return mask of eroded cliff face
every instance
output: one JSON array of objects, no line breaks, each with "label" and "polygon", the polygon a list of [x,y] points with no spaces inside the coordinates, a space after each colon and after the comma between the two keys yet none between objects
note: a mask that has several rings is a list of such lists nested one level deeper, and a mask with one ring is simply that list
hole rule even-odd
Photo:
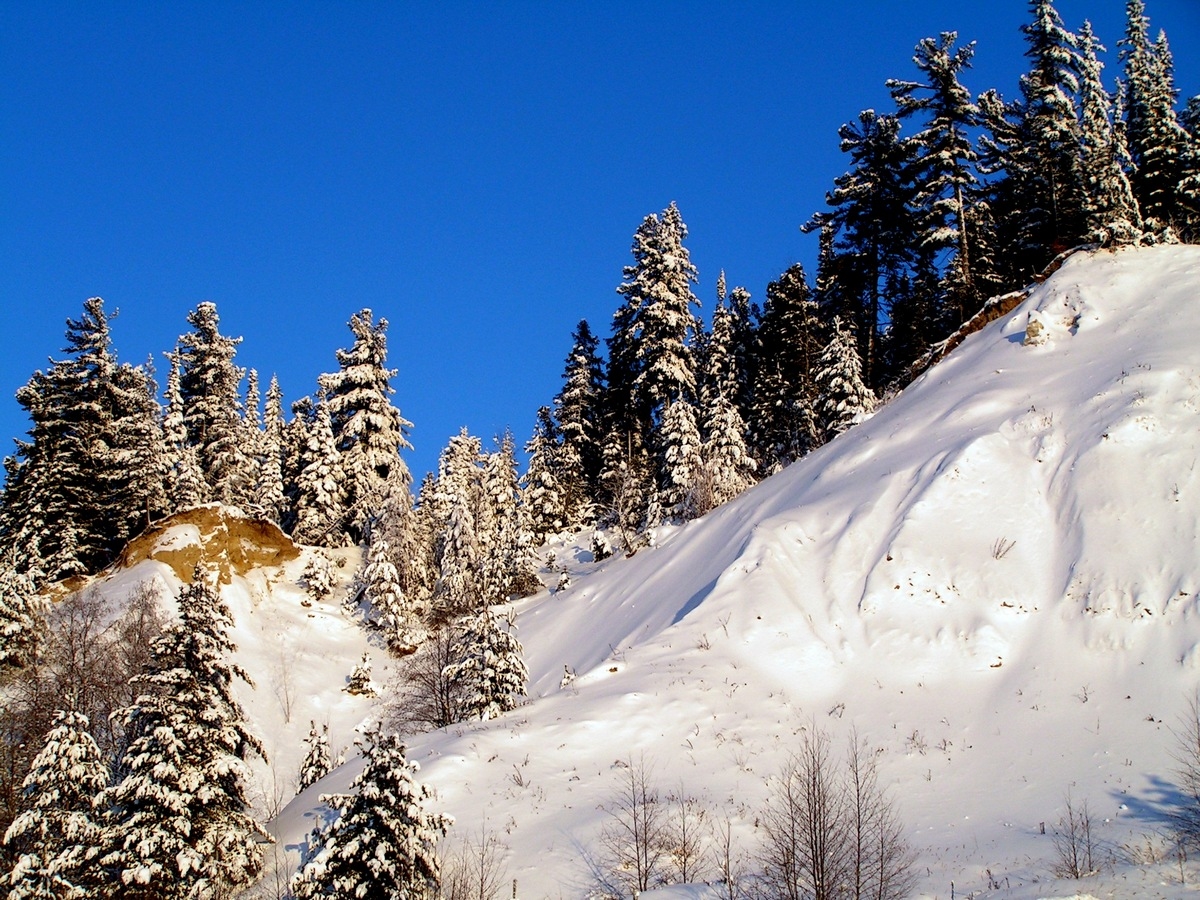
[{"label": "eroded cliff face", "polygon": [[189,583],[198,564],[217,576],[221,584],[229,584],[234,575],[245,575],[256,569],[281,566],[300,556],[300,549],[278,526],[267,520],[248,516],[235,509],[214,504],[181,511],[160,522],[128,544],[115,565],[119,568],[130,568],[144,561],[151,560],[168,565],[180,580]]}]

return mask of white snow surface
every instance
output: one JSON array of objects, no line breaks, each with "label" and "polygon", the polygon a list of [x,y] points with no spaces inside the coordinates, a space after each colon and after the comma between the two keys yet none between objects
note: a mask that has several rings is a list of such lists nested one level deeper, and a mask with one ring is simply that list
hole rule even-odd
[{"label": "white snow surface", "polygon": [[[918,856],[919,896],[1040,898],[1177,897],[1200,893],[1200,866],[1168,859],[1154,866],[1132,865],[1126,847],[1158,846],[1174,801],[1172,731],[1200,677],[1200,474],[1200,247],[1162,247],[1073,257],[1011,314],[983,329],[861,425],[702,519],[658,531],[652,548],[593,564],[585,537],[550,547],[571,569],[571,587],[516,603],[517,623],[531,675],[528,704],[499,719],[410,736],[408,753],[463,837],[485,825],[503,841],[506,872],[524,898],[587,896],[594,883],[590,868],[624,760],[643,761],[664,794],[680,790],[708,805],[710,818],[729,819],[746,855],[757,848],[756,815],[802,730],[824,728],[841,747],[853,728],[877,752],[880,770]],[[238,623],[239,660],[258,682],[243,700],[270,753],[275,775],[260,766],[263,794],[285,802],[293,789],[310,718],[329,723],[333,752],[352,744],[354,727],[383,707],[340,690],[364,650],[372,654],[376,682],[386,686],[391,662],[335,599],[304,609],[300,558],[279,571],[239,577],[223,590]],[[1101,874],[1079,882],[1056,880],[1052,837],[1068,792],[1091,808],[1108,863]],[[347,763],[284,807],[271,825],[292,868],[326,792],[346,790],[361,764],[351,751]],[[700,887],[673,887],[662,896],[715,897]],[[358,560],[347,550],[341,590]],[[1024,343],[1030,320],[1039,322],[1037,340]],[[565,664],[578,676],[560,689]]]}]

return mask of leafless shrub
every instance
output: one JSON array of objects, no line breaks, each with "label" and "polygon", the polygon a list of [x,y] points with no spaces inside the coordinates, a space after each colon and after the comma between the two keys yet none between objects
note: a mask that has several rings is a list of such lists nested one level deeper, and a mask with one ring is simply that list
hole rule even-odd
[{"label": "leafless shrub", "polygon": [[1174,742],[1172,754],[1175,765],[1175,776],[1180,791],[1186,799],[1174,816],[1174,830],[1181,845],[1194,848],[1200,846],[1200,688],[1189,697],[1186,709],[1173,730]]},{"label": "leafless shrub", "polygon": [[503,861],[505,847],[494,833],[488,830],[485,822],[480,828],[478,834],[466,838],[447,851],[441,861],[441,897],[445,900],[491,900],[501,896],[502,889],[507,879],[507,871]]},{"label": "leafless shrub", "polygon": [[1015,546],[1016,541],[1001,537],[993,543],[992,550],[992,559],[997,560],[1003,559]]},{"label": "leafless shrub", "polygon": [[744,900],[749,896],[748,889],[751,879],[745,857],[734,839],[732,822],[727,818],[716,822],[710,857],[717,874],[716,884],[723,900]]},{"label": "leafless shrub", "polygon": [[847,796],[848,833],[851,843],[851,897],[884,900],[903,897],[911,892],[915,883],[912,869],[915,858],[904,837],[903,828],[894,806],[879,786],[875,756],[852,730],[845,766],[845,788]]},{"label": "leafless shrub", "polygon": [[1057,858],[1054,873],[1059,877],[1079,879],[1093,875],[1098,871],[1096,858],[1097,848],[1092,832],[1092,818],[1087,801],[1077,804],[1068,789],[1065,798],[1065,810],[1059,821],[1059,826],[1053,837]]},{"label": "leafless shrub", "polygon": [[709,827],[707,810],[699,800],[688,795],[681,781],[677,788],[667,799],[667,810],[665,835],[668,865],[674,882],[684,884],[696,882],[704,879],[707,866],[707,849]]},{"label": "leafless shrub", "polygon": [[445,668],[456,661],[456,635],[451,626],[442,626],[432,631],[416,652],[404,658],[399,667],[397,679],[389,706],[389,717],[393,726],[401,732],[421,731],[443,727],[463,720],[463,699],[459,686],[445,675]]},{"label": "leafless shrub", "polygon": [[619,762],[621,774],[617,791],[605,808],[610,818],[600,837],[604,871],[598,874],[604,882],[601,886],[622,896],[648,889],[660,882],[667,860],[669,837],[666,806],[662,803],[657,789],[651,784],[651,773],[644,758]]},{"label": "leafless shrub", "polygon": [[840,900],[844,898],[892,900],[906,896],[913,888],[912,858],[893,804],[879,787],[873,758],[853,736],[843,775],[833,757],[829,736],[813,726],[805,732],[799,750],[788,760],[779,776],[769,802],[760,817],[765,837],[760,853],[762,868],[761,881],[770,896],[797,900]]},{"label": "leafless shrub", "polygon": [[41,747],[56,710],[76,710],[88,716],[93,735],[103,754],[115,758],[125,741],[119,718],[110,715],[133,700],[128,678],[139,672],[149,656],[149,643],[162,631],[162,614],[158,605],[158,594],[151,583],[142,583],[130,593],[126,610],[116,617],[113,603],[95,588],[70,594],[50,606],[27,665],[13,673],[0,694],[0,832],[6,828],[20,803],[20,787],[34,755]]}]

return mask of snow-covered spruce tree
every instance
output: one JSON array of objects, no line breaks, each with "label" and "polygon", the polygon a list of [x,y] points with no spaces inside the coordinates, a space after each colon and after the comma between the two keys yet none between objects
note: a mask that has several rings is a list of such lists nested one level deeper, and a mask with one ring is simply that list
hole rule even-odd
[{"label": "snow-covered spruce tree", "polygon": [[748,450],[745,437],[746,427],[736,404],[738,381],[735,356],[732,350],[734,335],[734,313],[718,300],[708,345],[702,402],[702,423],[703,441],[701,449],[709,504],[713,507],[723,504],[754,483],[755,463]]},{"label": "snow-covered spruce tree", "polygon": [[160,420],[162,411],[156,398],[158,387],[151,373],[146,368],[120,364],[114,373],[112,388],[114,413],[111,448],[111,474],[106,489],[108,500],[124,513],[115,530],[129,537],[141,532],[154,518],[167,510],[168,499],[164,486],[168,477],[169,459]]},{"label": "snow-covered spruce tree", "polygon": [[507,433],[501,438],[499,448],[486,456],[481,480],[481,509],[487,512],[479,518],[484,526],[477,525],[481,552],[480,589],[484,604],[503,603],[514,593],[524,593],[517,581],[524,581],[518,571],[523,533],[519,503],[520,491],[514,442],[511,434]]},{"label": "snow-covered spruce tree", "polygon": [[758,332],[758,353],[752,422],[752,441],[760,470],[769,474],[804,456],[819,444],[814,423],[813,404],[815,399],[814,374],[823,344],[821,322],[802,264],[796,263],[768,285],[765,304]]},{"label": "snow-covered spruce tree", "polygon": [[525,449],[530,459],[525,477],[523,504],[534,543],[540,546],[549,537],[565,528],[567,515],[566,504],[563,497],[564,487],[561,481],[560,444],[556,426],[548,406],[538,409],[534,432]]},{"label": "snow-covered spruce tree", "polygon": [[993,256],[1004,290],[1022,286],[1059,253],[1085,240],[1087,231],[1083,213],[1078,117],[1076,104],[1081,66],[1077,37],[1063,27],[1062,21],[1050,0],[1033,0],[1030,5],[1030,21],[1022,26],[1031,69],[1020,78],[1021,100],[1006,103],[995,91],[985,92],[978,100],[984,130],[980,140],[979,170],[988,177],[982,197],[995,228]]},{"label": "snow-covered spruce tree", "polygon": [[638,534],[646,527],[648,513],[655,490],[653,480],[653,468],[649,452],[639,431],[610,431],[602,447],[603,469],[601,480],[602,512],[600,522],[618,529],[626,553],[632,555],[641,544]]},{"label": "snow-covered spruce tree", "polygon": [[344,690],[351,695],[376,696],[376,690],[371,677],[371,662],[368,654],[364,652],[360,661],[355,666],[349,676]]},{"label": "snow-covered spruce tree", "polygon": [[303,574],[306,592],[313,602],[319,602],[323,600],[332,592],[334,581],[333,562],[324,552],[316,551],[311,554],[305,567]]},{"label": "snow-covered spruce tree", "polygon": [[131,740],[120,761],[121,780],[102,795],[100,803],[107,809],[105,852],[100,862],[118,883],[120,896],[137,900],[166,900],[219,895],[251,882],[261,869],[266,831],[249,815],[244,786],[248,773],[246,758],[263,755],[260,743],[249,731],[241,708],[233,694],[234,679],[250,682],[245,672],[228,662],[235,648],[227,633],[233,623],[227,609],[198,566],[190,583],[178,593],[179,621],[153,643],[150,663],[134,682],[143,692],[122,717]]},{"label": "snow-covered spruce tree", "polygon": [[400,577],[388,539],[372,531],[368,554],[368,561],[362,576],[365,596],[371,605],[375,622],[382,629],[389,648],[395,652],[404,653],[413,651],[419,643],[423,633],[418,607],[408,599],[400,581]]},{"label": "snow-covered spruce tree", "polygon": [[390,401],[393,390],[389,383],[397,371],[387,367],[386,318],[374,323],[371,309],[364,309],[351,316],[349,326],[354,336],[353,347],[335,352],[340,371],[320,376],[320,385],[327,398],[335,440],[345,477],[348,518],[343,524],[354,541],[361,539],[371,517],[378,511],[392,483],[402,482],[406,487],[411,484],[411,476],[399,454],[402,449],[412,449],[405,434],[411,425]]},{"label": "snow-covered spruce tree", "polygon": [[303,396],[291,404],[292,419],[284,427],[282,444],[281,461],[284,501],[284,518],[281,524],[285,531],[292,535],[297,521],[297,507],[300,491],[300,476],[307,463],[306,456],[311,435],[315,427],[316,407],[311,397]]},{"label": "snow-covered spruce tree", "polygon": [[444,673],[454,692],[463,699],[461,709],[464,717],[487,720],[517,707],[520,697],[525,696],[528,671],[523,659],[523,648],[515,636],[513,621],[503,621],[491,608],[484,608],[474,615],[462,620],[454,650],[455,661],[447,666]]},{"label": "snow-covered spruce tree", "polygon": [[1083,208],[1089,240],[1105,246],[1120,246],[1138,243],[1143,237],[1143,223],[1125,168],[1129,161],[1123,127],[1114,122],[1112,104],[1102,82],[1103,65],[1097,54],[1104,49],[1092,31],[1090,22],[1085,21],[1079,35],[1081,65],[1080,80],[1080,141]]},{"label": "snow-covered spruce tree", "polygon": [[482,447],[480,438],[470,435],[465,427],[450,439],[439,455],[438,470],[433,490],[424,504],[437,533],[436,542],[440,548],[441,535],[447,526],[453,507],[460,502],[464,503],[473,518],[477,513],[481,504]]},{"label": "snow-covered spruce tree", "polygon": [[818,362],[815,380],[819,395],[817,410],[820,426],[827,439],[831,439],[847,429],[861,417],[874,409],[876,401],[874,395],[862,380],[861,365],[853,335],[843,324],[839,318],[835,317],[830,340]]},{"label": "snow-covered spruce tree", "polygon": [[366,765],[351,785],[350,794],[321,795],[336,817],[312,834],[309,855],[291,886],[297,900],[316,900],[320,898],[370,898],[374,900],[421,900],[438,896],[439,868],[435,846],[453,822],[448,817],[426,810],[431,791],[413,779],[418,766],[405,758],[405,748],[397,734],[383,734],[378,727],[367,730],[359,744]]},{"label": "snow-covered spruce tree", "polygon": [[1152,44],[1149,38],[1149,23],[1142,0],[1128,0],[1126,37],[1121,42],[1121,56],[1125,64],[1124,103],[1127,142],[1133,165],[1131,183],[1147,228],[1162,235],[1171,234],[1195,241],[1200,231],[1200,151],[1195,137],[1182,126],[1175,108],[1177,93],[1174,83],[1173,62],[1164,33]]},{"label": "snow-covered spruce tree", "polygon": [[198,449],[190,444],[184,417],[184,408],[181,386],[180,357],[177,352],[167,353],[170,365],[167,378],[166,395],[167,404],[163,420],[164,441],[166,448],[168,472],[167,479],[167,492],[170,509],[179,511],[208,501],[210,490],[201,470]]},{"label": "snow-covered spruce tree", "polygon": [[444,623],[477,609],[482,601],[478,579],[480,556],[474,518],[465,497],[457,496],[454,501],[440,545],[438,578],[434,586],[431,599],[432,613],[435,621]]},{"label": "snow-covered spruce tree", "polygon": [[636,385],[644,365],[640,353],[642,326],[641,316],[645,298],[637,286],[635,278],[640,267],[651,257],[661,224],[658,215],[650,214],[645,217],[634,233],[631,251],[634,258],[634,265],[623,269],[626,281],[616,289],[624,299],[613,315],[610,337],[606,339],[608,361],[605,375],[604,412],[606,432],[637,432],[645,439],[652,426],[651,410],[645,408]]},{"label": "snow-covered spruce tree", "polygon": [[243,451],[248,463],[249,486],[244,503],[255,515],[262,515],[262,510],[257,503],[258,487],[261,480],[265,454],[265,437],[261,412],[261,397],[258,372],[253,368],[249,368],[246,377],[247,384],[245,401],[243,410],[242,433]]},{"label": "snow-covered spruce tree", "polygon": [[54,722],[23,783],[24,811],[12,822],[4,836],[4,844],[16,859],[15,866],[0,882],[8,885],[9,900],[78,900],[104,891],[104,878],[97,861],[101,839],[101,824],[93,802],[108,782],[108,769],[90,732],[87,717],[81,713],[57,711]]},{"label": "snow-covered spruce tree", "polygon": [[33,580],[29,574],[19,572],[11,559],[0,560],[0,674],[8,667],[22,667],[27,663],[36,645],[41,616],[41,603],[36,597]]},{"label": "snow-covered spruce tree", "polygon": [[186,317],[193,330],[179,337],[178,351],[181,365],[180,388],[184,406],[184,417],[189,443],[197,448],[201,471],[215,501],[238,506],[249,500],[254,482],[252,462],[245,452],[245,433],[239,389],[244,371],[233,363],[241,338],[231,338],[219,333],[219,319],[215,304],[203,301]]},{"label": "snow-covered spruce tree", "polygon": [[579,529],[592,522],[600,472],[600,445],[602,422],[603,366],[597,352],[598,340],[592,333],[586,320],[581,320],[572,336],[573,343],[563,372],[563,388],[554,399],[554,417],[561,440],[559,456],[560,475],[565,481],[564,506],[568,528]]},{"label": "snow-covered spruce tree", "polygon": [[[973,313],[982,300],[975,278],[973,221],[968,207],[977,196],[978,179],[975,173],[977,156],[969,135],[979,123],[979,110],[959,78],[970,67],[975,47],[974,41],[956,49],[957,32],[942,32],[937,39],[923,38],[914,49],[913,61],[920,73],[920,81],[892,79],[887,82],[901,121],[920,115],[923,127],[909,139],[918,147],[912,170],[917,192],[914,197],[921,247],[936,256],[950,249],[954,256],[946,267],[945,293],[953,328]],[[927,343],[941,336],[929,334]]]},{"label": "snow-covered spruce tree", "polygon": [[923,357],[956,314],[953,309],[947,311],[944,305],[945,286],[937,268],[934,249],[929,244],[921,244],[918,249],[911,270],[889,282],[887,286],[889,322],[881,338],[881,371],[886,373],[885,383],[907,383],[912,364]]},{"label": "snow-covered spruce tree", "polygon": [[285,517],[285,500],[283,490],[283,470],[282,466],[285,425],[282,407],[282,394],[276,377],[272,376],[266,395],[264,427],[261,439],[261,455],[258,477],[254,492],[254,504],[266,518],[281,524]]},{"label": "snow-covered spruce tree", "polygon": [[702,514],[711,507],[702,454],[700,435],[695,416],[695,408],[690,402],[681,399],[670,403],[663,414],[656,435],[660,458],[658,466],[660,477],[658,502],[663,514],[681,520],[687,520]]},{"label": "snow-covered spruce tree", "polygon": [[310,720],[310,730],[306,740],[307,750],[301,765],[298,780],[298,793],[304,791],[326,775],[332,769],[332,763],[328,739],[328,727],[326,723],[319,731],[314,720]]},{"label": "snow-covered spruce tree", "polygon": [[653,239],[644,246],[645,253],[625,270],[625,280],[618,288],[618,293],[640,301],[637,323],[639,327],[635,353],[640,365],[635,380],[635,388],[640,399],[639,406],[650,410],[656,421],[660,418],[668,404],[678,399],[693,397],[696,386],[694,361],[690,346],[697,322],[691,309],[700,305],[690,286],[698,281],[696,270],[683,243],[687,236],[687,230],[677,206],[672,202],[663,212],[657,228],[652,231]]},{"label": "snow-covered spruce tree", "polygon": [[850,155],[852,167],[834,180],[835,186],[825,200],[832,210],[815,214],[803,227],[806,232],[829,226],[838,234],[835,251],[840,258],[839,283],[842,304],[857,332],[865,379],[872,384],[880,375],[880,331],[888,284],[905,275],[915,254],[913,235],[919,232],[914,213],[915,189],[911,179],[916,146],[900,136],[900,121],[892,115],[878,115],[870,109],[861,112],[857,123],[845,123],[839,130],[842,151]]},{"label": "snow-covered spruce tree", "polygon": [[292,536],[298,543],[329,547],[339,546],[345,543],[345,532],[340,528],[346,511],[344,477],[340,455],[336,449],[328,406],[323,400],[317,404],[314,424],[307,435],[307,444],[301,456],[304,465],[299,475],[296,504],[296,522]]},{"label": "snow-covered spruce tree", "polygon": [[161,487],[166,464],[152,380],[144,370],[119,364],[111,345],[109,320],[100,297],[87,300],[80,320],[68,320],[66,358],[37,373],[16,394],[31,418],[30,442],[18,442],[17,456],[9,465],[3,505],[2,536],[19,570],[34,573],[37,581],[95,571],[110,561],[134,532],[144,527],[148,517],[160,513],[166,500]]},{"label": "snow-covered spruce tree", "polygon": [[396,569],[398,586],[404,599],[404,607],[413,623],[421,622],[426,618],[436,571],[432,548],[432,531],[422,509],[413,507],[411,493],[407,484],[398,484],[386,499],[370,525],[369,541],[384,540],[388,545],[387,557]]}]

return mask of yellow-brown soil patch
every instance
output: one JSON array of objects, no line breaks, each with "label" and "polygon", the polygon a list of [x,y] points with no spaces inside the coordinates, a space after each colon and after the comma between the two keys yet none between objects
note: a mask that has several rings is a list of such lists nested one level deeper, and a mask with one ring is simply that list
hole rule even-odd
[{"label": "yellow-brown soil patch", "polygon": [[[130,542],[123,551],[117,563],[118,568],[128,568],[148,559],[167,564],[183,582],[190,583],[196,565],[202,565],[207,571],[218,573],[220,583],[229,584],[234,574],[244,574],[255,568],[280,566],[300,556],[300,550],[278,526],[267,520],[249,517],[221,506],[203,506],[182,511],[158,523]],[[178,528],[183,536],[191,529],[179,526],[190,526],[199,532],[199,539],[167,540],[167,531]]]}]

